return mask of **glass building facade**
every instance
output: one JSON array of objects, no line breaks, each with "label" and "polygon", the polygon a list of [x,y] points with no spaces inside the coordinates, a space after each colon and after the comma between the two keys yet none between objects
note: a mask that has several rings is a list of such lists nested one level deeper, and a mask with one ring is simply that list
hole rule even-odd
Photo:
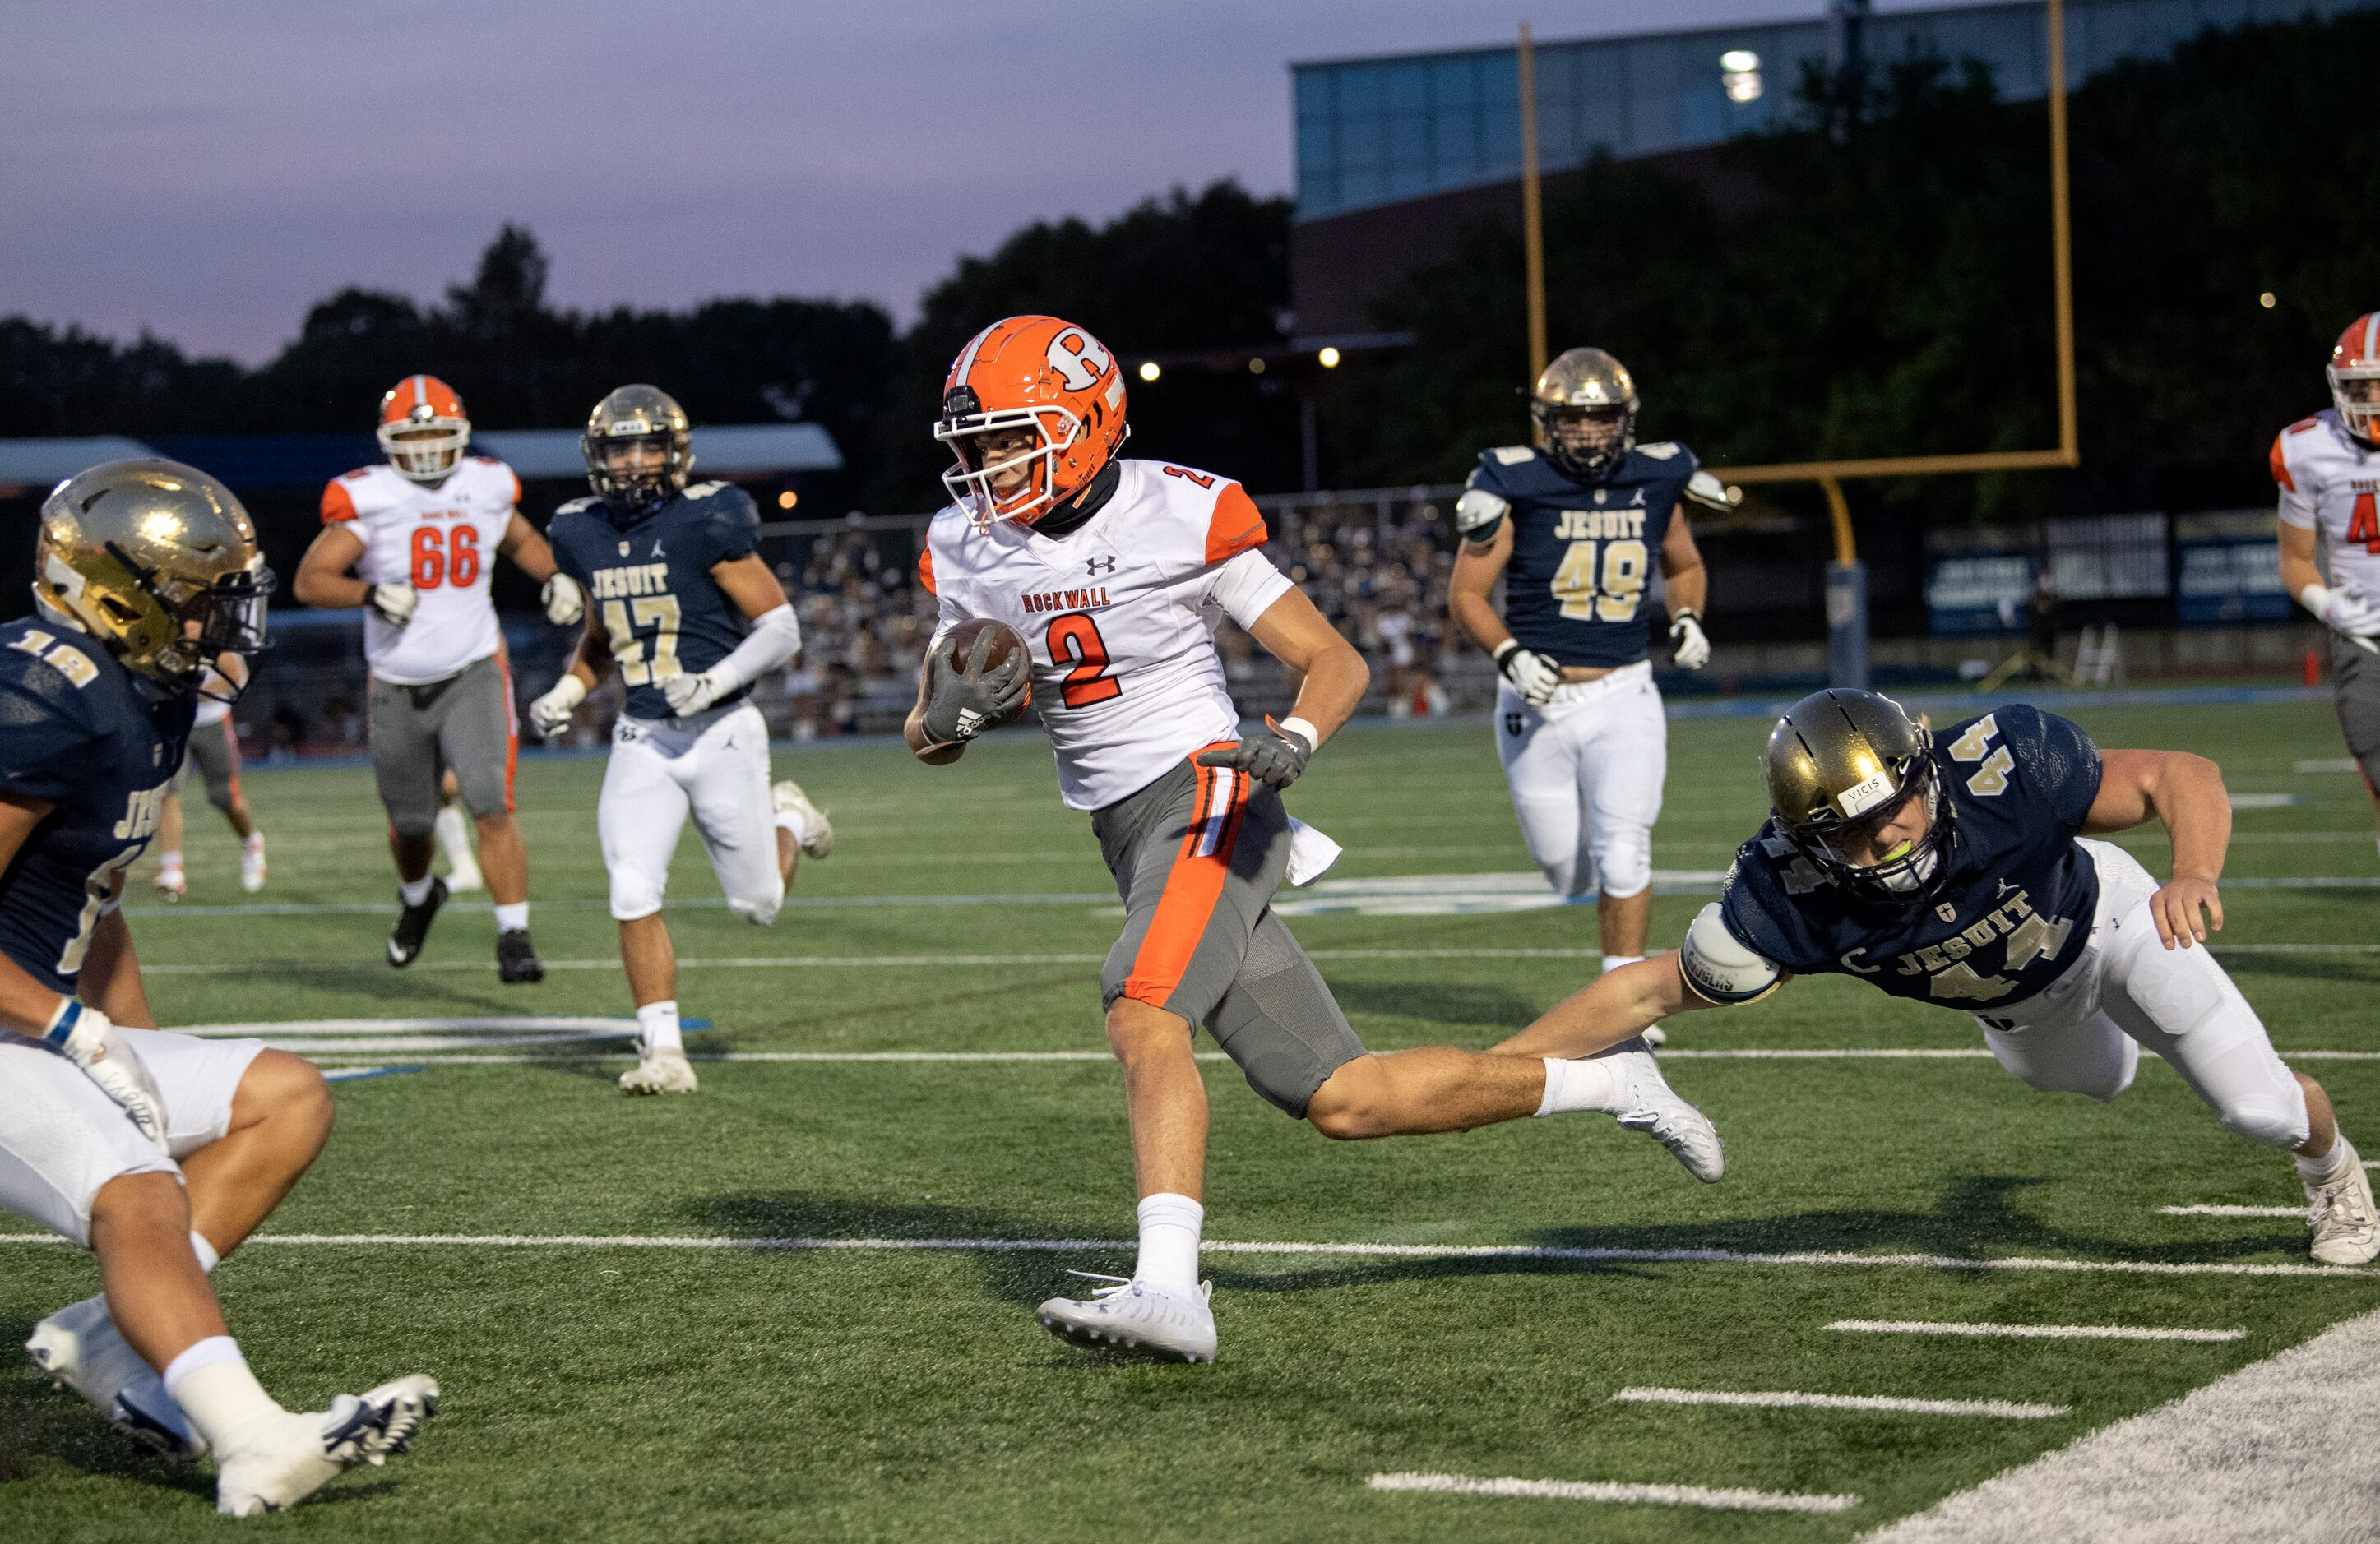
[{"label": "glass building facade", "polygon": [[[1516,48],[1509,44],[1488,49],[1293,64],[1298,220],[1308,221],[1519,176],[1521,139]],[[1549,172],[1583,164],[1599,151],[1620,159],[1695,147],[1790,121],[1805,66],[1828,62],[1829,22],[1814,19],[1536,44],[1540,167]],[[2159,55],[2204,30],[2372,8],[2379,0],[2066,0],[2068,87],[2126,58]],[[1924,54],[1986,61],[2004,98],[2037,98],[2046,92],[2046,6],[2037,0],[1869,15],[1862,23],[1862,51],[1872,63]]]}]

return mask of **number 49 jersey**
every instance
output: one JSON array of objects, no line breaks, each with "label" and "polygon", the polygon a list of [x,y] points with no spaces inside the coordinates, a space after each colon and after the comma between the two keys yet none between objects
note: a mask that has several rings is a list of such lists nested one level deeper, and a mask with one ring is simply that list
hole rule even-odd
[{"label": "number 49 jersey", "polygon": [[[672,677],[706,670],[732,653],[749,631],[749,622],[710,572],[718,564],[754,554],[759,538],[759,513],[750,496],[729,483],[696,483],[623,526],[601,500],[589,496],[561,505],[550,522],[548,535],[558,565],[583,586],[591,613],[605,629],[626,689],[625,712],[632,718],[662,721],[674,717],[660,683]],[[748,694],[748,686],[718,701],[737,702]]]},{"label": "number 49 jersey", "polygon": [[2380,600],[2380,451],[2364,445],[2346,431],[2333,410],[2325,410],[2289,427],[2277,438],[2270,453],[2270,467],[2278,489],[2278,519],[2286,525],[2318,530],[2326,551],[2332,585],[2352,586],[2367,597]]},{"label": "number 49 jersey", "polygon": [[1238,720],[1213,634],[1225,615],[1245,629],[1293,586],[1259,549],[1269,536],[1261,515],[1239,484],[1213,474],[1148,461],[1123,460],[1116,490],[1089,522],[1058,538],[1007,521],[981,531],[954,505],[936,514],[919,564],[919,577],[940,602],[935,644],[961,621],[986,617],[1014,627],[1026,641],[1033,668],[1033,697],[1055,750],[1062,800],[1075,810],[1097,810],[1137,792],[1204,745],[1239,738]]},{"label": "number 49 jersey", "polygon": [[405,625],[392,625],[367,609],[364,621],[366,655],[374,678],[402,684],[426,684],[445,680],[498,650],[501,631],[489,596],[492,565],[520,497],[519,481],[504,463],[469,456],[435,487],[416,482],[384,464],[357,469],[332,481],[324,489],[320,510],[324,525],[349,525],[365,545],[356,573],[366,584],[409,584],[419,594],[418,609]]}]

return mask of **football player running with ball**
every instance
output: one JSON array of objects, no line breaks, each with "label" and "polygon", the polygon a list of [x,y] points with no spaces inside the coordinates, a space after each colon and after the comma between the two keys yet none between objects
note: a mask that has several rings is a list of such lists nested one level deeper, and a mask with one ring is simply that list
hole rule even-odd
[{"label": "football player running with ball", "polygon": [[179,1461],[214,1454],[219,1512],[241,1517],[293,1505],[347,1467],[403,1452],[436,1405],[436,1382],[406,1376],[310,1415],[287,1412],[261,1388],[227,1329],[207,1274],[270,1214],[315,1159],[333,1125],[329,1088],[310,1063],[251,1040],[209,1040],[155,1031],[119,899],[126,872],[151,838],[212,666],[261,649],[271,585],[249,514],[223,484],[176,462],[147,459],[104,464],[59,485],[41,510],[35,560],[37,616],[0,625],[0,1206],[94,1252],[104,1290],[37,1322],[26,1347],[39,1371],[88,1398],[122,1431]]},{"label": "football player running with ball", "polygon": [[[1535,381],[1530,406],[1546,445],[1501,447],[1484,452],[1455,507],[1462,541],[1449,591],[1454,622],[1494,659],[1503,679],[1497,706],[1498,747],[1526,845],[1556,892],[1572,901],[1596,894],[1603,970],[1632,963],[1645,953],[1652,899],[1651,832],[1662,807],[1667,731],[1662,699],[1652,679],[1643,604],[1655,561],[1663,574],[1674,663],[1699,670],[1711,652],[1700,621],[1707,579],[1685,517],[1684,500],[1727,508],[1725,491],[1682,444],[1634,442],[1639,399],[1629,371],[1602,349],[1572,348],[1552,361]],[[1501,617],[1491,597],[1500,577],[1506,585]]]},{"label": "football player running with ball", "polygon": [[502,982],[536,983],[544,976],[528,932],[528,859],[513,809],[516,730],[502,633],[490,597],[494,558],[502,553],[541,586],[547,618],[558,627],[576,624],[585,609],[575,581],[557,573],[547,541],[518,513],[519,480],[501,461],[466,455],[471,428],[459,396],[437,378],[415,374],[382,396],[377,433],[389,460],[334,478],[322,495],[322,528],[300,561],[293,589],[308,606],[364,608],[365,650],[370,664],[369,737],[378,791],[387,814],[403,908],[386,943],[388,963],[402,969],[418,958],[448,889],[431,871],[443,773],[452,771],[476,824],[497,926],[496,960]]},{"label": "football player running with ball", "polygon": [[[1053,744],[1062,802],[1087,814],[1125,905],[1126,923],[1101,972],[1108,1037],[1123,1072],[1140,1208],[1136,1270],[1085,1300],[1045,1301],[1039,1322],[1061,1338],[1196,1362],[1214,1358],[1217,1329],[1197,1269],[1208,1105],[1191,1040],[1203,1025],[1262,1098],[1334,1139],[1456,1131],[1524,1116],[1594,1108],[1653,1135],[1705,1182],[1719,1178],[1724,1160],[1708,1121],[1670,1090],[1641,1044],[1594,1062],[1495,1056],[1444,1046],[1369,1055],[1269,900],[1283,881],[1310,882],[1338,849],[1288,816],[1281,796],[1359,703],[1368,678],[1363,659],[1264,555],[1265,522],[1239,484],[1204,470],[1117,456],[1126,434],[1124,381],[1113,356],[1080,326],[1031,315],[995,322],[966,345],[949,372],[935,435],[957,458],[944,478],[956,501],[935,516],[918,569],[940,610],[905,736],[922,762],[954,762],[973,736],[1036,702]],[[1291,715],[1243,737],[1213,635],[1228,616],[1301,681]],[[961,657],[949,635],[980,618],[1014,631],[1026,645],[998,658],[996,631],[980,630]]]},{"label": "football player running with ball", "polygon": [[693,460],[689,422],[675,400],[650,385],[627,385],[610,393],[593,409],[581,442],[594,495],[561,506],[548,527],[560,563],[590,597],[586,627],[571,669],[530,707],[533,725],[548,739],[565,731],[583,700],[617,664],[626,690],[598,804],[599,833],[625,971],[639,1024],[639,1065],[619,1080],[629,1095],[695,1092],[698,1081],[685,1054],[675,996],[676,959],[662,911],[670,861],[689,814],[703,840],[731,912],[759,926],[774,922],[802,852],[822,860],[832,850],[832,826],[792,780],[771,784],[768,725],[748,696],[750,683],[797,654],[802,637],[795,614],[774,573],[758,555],[759,512],[745,491],[719,481],[687,485]]},{"label": "football player running with ball", "polygon": [[[2326,371],[2335,406],[2282,430],[2270,451],[2270,467],[2278,489],[2277,535],[2283,587],[2330,629],[2335,707],[2347,743],[2376,803],[2380,805],[2380,311],[2357,318],[2336,342]],[[2316,559],[2317,535],[2327,564],[2328,584]]]},{"label": "football player running with ball", "polygon": [[[1840,972],[1863,977],[1891,995],[1973,1010],[1994,1057],[2034,1089],[2112,1100],[2131,1084],[2143,1045],[2168,1062],[2227,1128],[2256,1144],[2292,1152],[2307,1200],[2313,1259],[2328,1265],[2360,1265],[2380,1255],[2380,1224],[2369,1179],[2320,1085],[2282,1063],[2254,1011],[2204,945],[2223,920],[2217,886],[2230,833],[2229,802],[2217,766],[2185,752],[2098,749],[2077,725],[2027,706],[2009,706],[1934,734],[1881,694],[1833,688],[1798,702],[1773,730],[1765,759],[1772,817],[1738,852],[1721,896],[1693,922],[1682,949],[1606,974],[1497,1049],[1512,1055],[1589,1055],[1670,1013],[1758,1000],[1795,973]],[[2162,887],[2121,848],[2089,837],[2139,827],[2155,818],[2171,838],[2172,876]]]}]

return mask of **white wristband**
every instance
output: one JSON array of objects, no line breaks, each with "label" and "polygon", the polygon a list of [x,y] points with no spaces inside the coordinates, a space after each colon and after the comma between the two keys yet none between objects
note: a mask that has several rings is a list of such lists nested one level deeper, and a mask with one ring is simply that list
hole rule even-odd
[{"label": "white wristband", "polygon": [[2323,616],[2324,609],[2330,597],[2330,592],[2319,583],[2313,583],[2302,587],[2298,593],[2296,598],[2301,606],[2317,617]]},{"label": "white wristband", "polygon": [[1310,752],[1319,746],[1322,736],[1313,724],[1300,717],[1292,716],[1279,721],[1279,727],[1283,731],[1296,734],[1304,738]]}]

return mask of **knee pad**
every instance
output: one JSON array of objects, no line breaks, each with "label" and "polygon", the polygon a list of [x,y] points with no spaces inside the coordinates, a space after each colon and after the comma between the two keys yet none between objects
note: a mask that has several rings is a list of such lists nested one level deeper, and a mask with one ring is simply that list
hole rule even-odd
[{"label": "knee pad", "polygon": [[783,906],[783,890],[781,883],[766,895],[730,896],[727,900],[728,908],[733,914],[757,926],[770,926]]},{"label": "knee pad", "polygon": [[424,816],[410,809],[402,812],[392,810],[388,812],[390,829],[395,836],[407,839],[421,839],[431,838],[434,832],[434,804],[431,814]]},{"label": "knee pad", "polygon": [[1603,895],[1623,899],[1640,893],[1652,883],[1649,829],[1633,826],[1597,834],[1592,842],[1593,862]]},{"label": "knee pad", "polygon": [[2269,1094],[2233,1102],[2218,1111],[2218,1118],[2227,1129],[2256,1145],[2290,1150],[2303,1145],[2310,1138],[2310,1117],[2302,1090],[2292,1078],[2284,1099],[2277,1090]]},{"label": "knee pad", "polygon": [[665,887],[665,873],[650,871],[636,865],[622,863],[610,868],[610,911],[615,921],[631,921],[656,913],[662,909]]}]

